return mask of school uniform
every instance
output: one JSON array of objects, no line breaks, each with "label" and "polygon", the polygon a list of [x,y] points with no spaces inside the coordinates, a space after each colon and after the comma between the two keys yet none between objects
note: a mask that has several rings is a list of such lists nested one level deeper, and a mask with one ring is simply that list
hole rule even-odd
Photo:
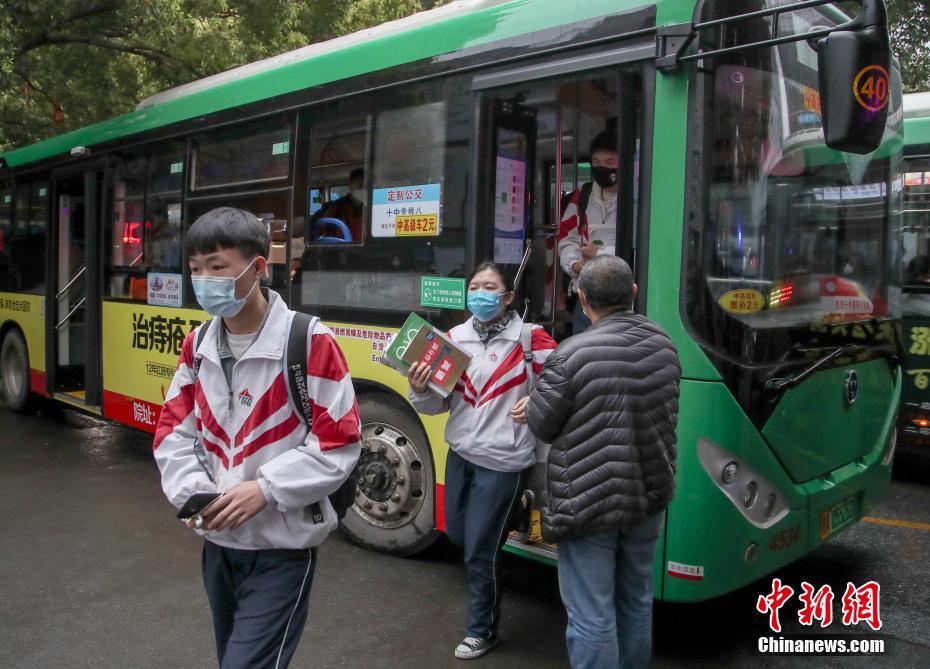
[{"label": "school uniform", "polygon": [[[526,361],[520,339],[523,322],[515,313],[504,329],[484,343],[475,327],[474,317],[449,331],[449,336],[472,357],[468,366],[449,397],[443,398],[430,390],[420,393],[409,390],[410,400],[420,413],[435,414],[450,411],[444,436],[450,448],[447,456],[444,493],[446,532],[451,540],[464,548],[469,585],[467,636],[495,640],[500,616],[500,554],[511,519],[525,484],[525,471],[535,463],[536,440],[526,425],[514,422],[508,413],[516,402],[529,394]],[[537,375],[556,344],[543,328],[533,325],[531,333],[532,364]]]}]

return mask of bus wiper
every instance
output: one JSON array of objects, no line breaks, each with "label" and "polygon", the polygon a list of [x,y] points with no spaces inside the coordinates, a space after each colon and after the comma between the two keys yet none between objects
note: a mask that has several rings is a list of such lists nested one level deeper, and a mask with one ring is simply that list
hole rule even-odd
[{"label": "bus wiper", "polygon": [[768,399],[773,402],[786,390],[797,386],[816,372],[838,358],[855,353],[862,348],[859,344],[849,344],[843,345],[792,376],[769,379],[764,386],[764,391]]}]

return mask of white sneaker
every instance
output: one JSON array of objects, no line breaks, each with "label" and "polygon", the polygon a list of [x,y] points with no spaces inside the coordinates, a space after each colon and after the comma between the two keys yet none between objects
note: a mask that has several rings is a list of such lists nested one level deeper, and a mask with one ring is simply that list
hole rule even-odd
[{"label": "white sneaker", "polygon": [[496,645],[496,639],[486,638],[466,637],[457,646],[454,653],[456,658],[463,659],[474,659],[483,655]]}]

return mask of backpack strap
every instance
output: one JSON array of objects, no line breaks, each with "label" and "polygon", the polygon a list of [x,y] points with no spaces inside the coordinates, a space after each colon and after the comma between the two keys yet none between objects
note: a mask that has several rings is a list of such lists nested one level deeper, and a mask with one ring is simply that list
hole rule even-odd
[{"label": "backpack strap", "polygon": [[[196,383],[202,358],[196,354],[205,339],[212,320],[209,320],[200,325],[195,340],[193,365],[192,368],[194,383]],[[211,482],[215,484],[215,479],[211,471],[202,445],[199,439],[195,437],[193,447],[194,454],[202,468]]]},{"label": "backpack strap", "polygon": [[[296,311],[289,329],[286,354],[285,358],[288,386],[292,403],[296,408],[307,426],[308,430],[312,429],[312,410],[307,385],[308,334],[311,327],[315,327],[318,317]],[[309,507],[313,523],[318,524],[324,521],[323,512],[319,502],[313,502]]]},{"label": "backpack strap", "polygon": [[523,351],[524,359],[527,371],[527,379],[531,393],[535,385],[536,378],[533,366],[532,337],[532,323],[522,323],[520,335],[520,343]]},{"label": "backpack strap", "polygon": [[194,351],[193,372],[194,380],[196,381],[201,363],[201,357],[197,355],[198,350],[205,339],[213,319],[212,319],[202,324],[199,329],[196,336]]},{"label": "backpack strap", "polygon": [[309,429],[312,427],[312,409],[307,387],[308,331],[318,322],[318,317],[309,315],[301,312],[296,312],[292,320],[288,336],[286,359],[286,373],[291,399]]}]

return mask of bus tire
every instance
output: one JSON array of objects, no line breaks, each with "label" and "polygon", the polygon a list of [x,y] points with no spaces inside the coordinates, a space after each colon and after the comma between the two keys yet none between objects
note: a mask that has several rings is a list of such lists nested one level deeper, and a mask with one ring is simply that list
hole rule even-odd
[{"label": "bus tire", "polygon": [[415,415],[402,401],[383,393],[367,393],[359,396],[359,406],[362,425],[362,450],[357,469],[359,481],[354,504],[350,507],[341,523],[342,532],[355,544],[373,550],[404,556],[419,553],[432,544],[440,534],[435,528],[435,471],[429,442]]},{"label": "bus tire", "polygon": [[0,399],[11,409],[18,412],[24,412],[30,407],[31,396],[28,351],[22,335],[17,329],[10,329],[0,343]]}]

